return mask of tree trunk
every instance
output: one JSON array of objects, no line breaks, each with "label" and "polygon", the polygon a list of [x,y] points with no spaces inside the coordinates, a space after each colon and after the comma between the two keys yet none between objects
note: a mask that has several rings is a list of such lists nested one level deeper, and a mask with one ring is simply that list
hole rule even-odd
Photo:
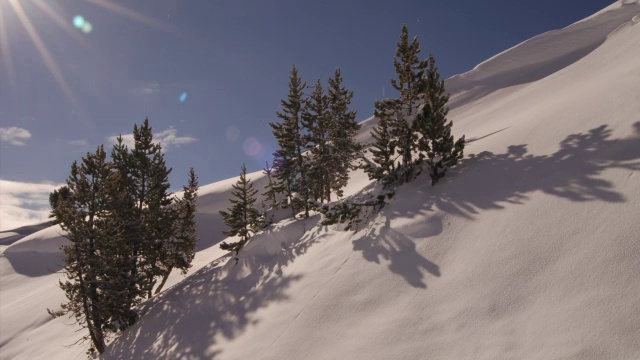
[{"label": "tree trunk", "polygon": [[156,295],[161,291],[165,284],[173,268],[173,266],[171,266],[165,274],[161,282],[158,287],[157,289],[156,287],[155,293]]}]

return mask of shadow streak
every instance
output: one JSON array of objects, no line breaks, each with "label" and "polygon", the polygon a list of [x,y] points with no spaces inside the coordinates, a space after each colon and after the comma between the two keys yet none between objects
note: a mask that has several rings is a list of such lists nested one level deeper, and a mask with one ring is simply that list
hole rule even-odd
[{"label": "shadow streak", "polygon": [[425,277],[425,271],[435,276],[439,277],[441,274],[438,266],[421,255],[416,250],[416,244],[407,236],[391,227],[389,214],[383,209],[382,213],[385,217],[385,222],[384,226],[378,227],[372,227],[369,233],[359,239],[353,241],[353,250],[362,252],[363,257],[368,261],[380,264],[383,259],[389,262],[388,268],[392,272],[402,277],[412,286],[418,288],[426,288]]},{"label": "shadow streak", "polygon": [[[216,359],[223,351],[215,348],[221,339],[233,339],[242,334],[247,328],[261,322],[254,313],[274,302],[282,302],[290,299],[287,290],[296,282],[302,280],[302,275],[293,274],[285,275],[282,270],[304,253],[324,236],[319,228],[302,233],[304,226],[301,221],[294,221],[275,230],[270,229],[254,237],[240,254],[240,261],[234,266],[235,261],[229,255],[201,269],[140,307],[143,315],[138,322],[124,332],[118,339],[108,346],[102,359]],[[281,243],[276,240],[288,236]],[[319,218],[310,220],[314,224]]]},{"label": "shadow streak", "polygon": [[[437,186],[427,193],[423,209],[432,210],[434,206],[447,213],[471,219],[481,210],[502,209],[505,203],[522,204],[529,198],[527,194],[538,191],[574,202],[599,201],[612,202],[625,202],[625,196],[616,190],[613,183],[601,176],[604,171],[610,169],[621,169],[633,172],[640,170],[640,122],[635,122],[633,136],[621,139],[611,139],[611,130],[606,124],[592,129],[585,133],[571,134],[561,141],[559,150],[550,155],[534,155],[529,153],[525,144],[509,146],[506,153],[496,154],[485,151],[462,160],[460,164],[451,170],[451,176],[447,176],[441,187]],[[447,186],[447,184],[455,181],[456,187]]]},{"label": "shadow streak", "polygon": [[[444,213],[473,220],[478,213],[484,210],[502,210],[505,204],[523,204],[528,198],[528,194],[538,191],[574,202],[601,201],[616,203],[626,201],[624,195],[616,190],[613,183],[601,176],[604,171],[610,169],[620,169],[632,172],[640,171],[640,122],[635,122],[633,135],[627,138],[611,139],[612,130],[606,124],[583,133],[571,134],[561,141],[559,150],[550,155],[529,155],[525,144],[509,146],[506,153],[496,154],[487,151],[464,158],[438,185],[431,187],[428,175],[423,174],[413,181],[418,185],[399,189],[392,203],[384,208],[376,219],[385,219],[385,225],[373,223],[369,228],[369,233],[352,242],[354,251],[359,251],[367,261],[381,264],[383,260],[389,262],[389,270],[401,276],[411,285],[417,288],[426,288],[425,277],[427,273],[440,277],[439,267],[416,251],[416,245],[412,238],[423,238],[437,235],[443,231],[442,216],[430,213],[437,208]],[[409,221],[395,228],[391,227],[390,220],[398,217],[408,220],[421,219],[413,223]],[[402,206],[393,206],[397,202]]]}]

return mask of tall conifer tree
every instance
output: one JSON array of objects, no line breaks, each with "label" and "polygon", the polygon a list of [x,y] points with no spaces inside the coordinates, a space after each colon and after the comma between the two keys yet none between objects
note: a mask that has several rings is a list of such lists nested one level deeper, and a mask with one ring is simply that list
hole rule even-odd
[{"label": "tall conifer tree", "polygon": [[418,149],[421,153],[421,158],[428,167],[433,185],[444,176],[448,168],[455,165],[462,157],[465,143],[464,135],[456,141],[451,133],[452,122],[446,119],[448,112],[447,104],[449,97],[445,92],[445,85],[438,72],[434,57],[430,56],[427,61],[428,65],[425,84],[426,94],[424,105],[415,122],[416,128],[421,136],[418,143]]},{"label": "tall conifer tree", "polygon": [[297,68],[294,66],[291,71],[289,82],[289,93],[287,99],[281,100],[282,110],[276,113],[278,118],[282,119],[282,123],[270,123],[275,137],[278,142],[280,148],[276,154],[281,158],[277,159],[278,165],[276,172],[276,176],[282,183],[286,183],[288,191],[300,194],[302,198],[302,202],[301,206],[305,212],[305,217],[309,217],[309,202],[310,194],[307,182],[307,165],[303,156],[303,152],[306,151],[306,142],[301,123],[303,110],[305,105],[304,92],[306,85],[298,75]]},{"label": "tall conifer tree", "polygon": [[173,224],[173,232],[170,241],[167,241],[161,255],[163,269],[164,271],[162,281],[154,292],[159,294],[173,269],[179,269],[184,276],[190,267],[195,254],[195,250],[197,241],[195,215],[197,208],[197,202],[198,180],[194,169],[190,168],[187,185],[183,186],[183,191],[182,198],[174,198],[174,202],[170,208],[174,213]]},{"label": "tall conifer tree", "polygon": [[382,182],[384,186],[389,186],[396,182],[396,167],[395,163],[396,153],[396,143],[391,134],[390,114],[385,110],[382,102],[376,100],[375,107],[375,115],[378,121],[371,133],[373,140],[370,151],[373,156],[372,160],[376,165],[370,164],[365,167],[365,171],[367,172],[370,179],[374,179]]},{"label": "tall conifer tree", "polygon": [[229,200],[232,206],[226,211],[219,211],[222,217],[224,222],[230,229],[223,232],[225,236],[240,236],[240,241],[228,243],[223,241],[219,248],[229,251],[234,251],[237,256],[242,248],[255,233],[259,231],[259,213],[255,206],[257,190],[253,188],[251,180],[246,178],[246,167],[243,163],[239,180],[232,185],[233,189],[232,194],[233,198]]},{"label": "tall conifer tree", "polygon": [[309,97],[302,116],[302,125],[306,132],[304,137],[306,142],[305,146],[310,149],[310,155],[308,160],[307,181],[308,187],[312,196],[317,200],[323,201],[330,198],[331,185],[332,181],[330,170],[331,170],[330,135],[330,131],[333,124],[329,111],[329,99],[322,86],[320,80],[317,80],[313,90]]},{"label": "tall conifer tree", "polygon": [[420,46],[416,36],[410,43],[407,26],[403,25],[394,60],[394,65],[398,79],[391,79],[392,85],[400,94],[400,98],[394,100],[394,105],[384,106],[393,109],[391,117],[391,133],[397,142],[397,149],[402,159],[402,181],[409,181],[413,173],[414,162],[412,154],[416,148],[417,135],[414,130],[412,120],[419,104],[424,98],[425,86],[423,77],[427,62],[419,60]]},{"label": "tall conifer tree", "polygon": [[[349,109],[353,95],[352,91],[343,86],[343,79],[339,68],[335,70],[333,77],[329,79],[328,97],[331,122],[329,137],[331,141],[331,157],[332,161],[329,162],[328,170],[331,181],[327,184],[338,196],[342,196],[342,190],[347,184],[349,177],[349,170],[353,170],[352,163],[358,153],[362,150],[362,146],[356,141],[355,137],[360,127],[356,120],[356,112]],[[330,195],[330,189],[326,192]]]},{"label": "tall conifer tree", "polygon": [[111,164],[106,161],[106,155],[101,145],[94,154],[89,153],[83,158],[80,166],[74,161],[67,183],[67,196],[58,198],[53,214],[70,241],[70,245],[63,246],[66,264],[63,270],[68,280],[60,281],[60,286],[65,292],[68,302],[62,305],[64,311],[72,312],[79,323],[88,329],[90,341],[99,354],[105,351],[105,331],[109,329],[113,319],[110,311],[108,282],[110,278],[110,268],[113,264],[107,261],[109,236],[109,223],[107,219],[110,213],[109,188],[111,180]]},{"label": "tall conifer tree", "polygon": [[173,212],[169,206],[171,202],[168,179],[171,169],[167,169],[161,145],[153,142],[153,134],[147,118],[139,128],[136,124],[133,131],[134,147],[130,150],[121,144],[123,139],[119,139],[112,153],[114,162],[121,176],[134,207],[128,210],[131,216],[127,235],[131,244],[131,254],[130,275],[132,280],[137,286],[130,288],[132,305],[135,298],[141,292],[150,297],[157,278],[163,276],[162,262],[163,250],[172,236]]}]

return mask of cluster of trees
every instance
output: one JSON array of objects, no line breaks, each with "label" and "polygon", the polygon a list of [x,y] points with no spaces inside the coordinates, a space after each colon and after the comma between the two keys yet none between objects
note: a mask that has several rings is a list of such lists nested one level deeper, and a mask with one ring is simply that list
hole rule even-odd
[{"label": "cluster of trees", "polygon": [[252,235],[267,225],[267,211],[281,208],[290,208],[292,217],[303,211],[306,219],[309,215],[310,210],[316,209],[318,204],[331,200],[332,192],[341,197],[348,180],[348,171],[354,168],[353,161],[361,150],[361,146],[354,138],[360,126],[356,121],[356,112],[349,109],[353,93],[343,85],[343,79],[340,69],[336,69],[333,77],[328,80],[328,90],[324,88],[320,80],[315,83],[310,94],[304,94],[308,87],[299,76],[295,66],[291,69],[288,98],[281,101],[282,110],[277,112],[277,116],[282,122],[270,123],[279,147],[274,153],[273,166],[268,164],[264,171],[269,180],[263,195],[262,211],[258,211],[255,206],[258,190],[254,189],[250,179],[246,180],[246,166],[242,166],[240,178],[233,188],[231,203],[231,208],[220,213],[229,230],[222,232],[228,236],[239,236],[240,240],[230,243],[224,242],[220,245],[222,249],[235,252],[236,256]]},{"label": "cluster of trees", "polygon": [[[282,110],[276,113],[281,122],[269,123],[280,148],[274,154],[273,166],[264,168],[269,180],[263,198],[263,211],[259,212],[255,207],[257,190],[253,189],[251,181],[246,179],[246,168],[243,164],[240,180],[234,186],[232,206],[229,210],[220,212],[230,229],[223,234],[230,236],[240,236],[240,240],[232,243],[222,243],[220,248],[238,253],[251,236],[265,226],[266,209],[291,207],[293,219],[302,211],[307,219],[310,210],[320,210],[325,216],[323,224],[348,222],[347,230],[358,223],[362,207],[381,208],[389,195],[382,194],[372,201],[357,203],[346,201],[331,205],[322,205],[325,201],[330,202],[332,192],[341,197],[348,180],[349,170],[354,169],[354,160],[359,157],[365,161],[364,169],[370,177],[382,183],[385,188],[392,188],[412,180],[426,167],[434,186],[447,170],[462,158],[465,142],[464,136],[455,141],[451,132],[452,122],[446,119],[448,96],[432,55],[421,61],[419,57],[420,47],[417,38],[410,41],[407,27],[403,26],[393,62],[398,77],[390,81],[399,96],[375,102],[375,115],[379,121],[372,132],[373,141],[369,150],[373,156],[370,160],[363,155],[363,146],[354,139],[360,125],[355,121],[356,113],[348,108],[354,93],[344,87],[340,69],[329,79],[327,92],[319,79],[308,95],[304,92],[309,88],[299,76],[297,68],[293,66],[289,79],[289,95],[281,101]],[[265,207],[264,198],[270,203]]]},{"label": "cluster of trees", "polygon": [[269,206],[291,207],[293,218],[300,211],[304,211],[304,218],[309,217],[309,212],[318,202],[331,201],[332,191],[340,197],[348,179],[348,172],[352,167],[352,162],[361,147],[354,138],[360,126],[356,121],[356,112],[349,109],[353,93],[344,86],[340,69],[336,70],[333,76],[328,82],[328,90],[324,89],[319,79],[309,95],[304,95],[308,85],[299,78],[297,67],[293,66],[289,80],[289,93],[287,98],[281,101],[282,110],[276,113],[281,122],[270,123],[279,147],[274,154],[273,175],[267,190],[284,195],[283,200]]},{"label": "cluster of trees", "polygon": [[[433,185],[462,157],[465,143],[464,136],[455,141],[451,131],[452,123],[446,119],[448,98],[433,57],[421,60],[417,37],[410,42],[407,27],[403,26],[394,61],[397,77],[391,81],[399,96],[375,102],[376,126],[372,132],[371,159],[364,157],[364,147],[354,139],[360,126],[356,121],[356,112],[349,109],[354,93],[344,86],[340,69],[329,79],[326,91],[319,79],[311,88],[301,79],[295,66],[290,71],[288,97],[281,101],[282,110],[276,113],[281,122],[269,123],[278,144],[272,165],[263,169],[269,181],[262,196],[262,212],[256,208],[258,190],[254,189],[243,164],[239,180],[233,186],[230,209],[219,212],[229,229],[222,232],[229,237],[237,237],[237,241],[221,243],[220,247],[237,255],[252,236],[268,225],[267,211],[290,208],[294,220],[302,212],[305,219],[313,209],[326,215],[322,223],[349,222],[347,229],[360,221],[361,208],[380,209],[393,192],[378,195],[373,201],[357,203],[345,201],[330,205],[333,193],[341,198],[357,157],[365,161],[363,167],[370,177],[390,189],[412,180],[426,167]],[[119,137],[108,162],[103,146],[83,158],[80,166],[74,161],[67,185],[51,193],[52,217],[66,232],[71,244],[64,247],[66,281],[59,283],[70,301],[62,306],[64,312],[73,312],[78,322],[90,330],[88,336],[99,353],[104,351],[106,333],[120,331],[137,320],[136,306],[162,289],[171,271],[176,268],[185,273],[191,265],[196,244],[195,217],[198,182],[192,168],[181,199],[169,194],[168,170],[159,144],[154,143],[151,128],[146,120],[141,126],[134,126],[134,147],[130,150]]]},{"label": "cluster of trees", "polygon": [[423,60],[419,59],[420,47],[416,36],[410,43],[407,26],[403,26],[394,61],[397,78],[391,80],[392,87],[399,92],[398,98],[386,99],[375,102],[375,115],[378,119],[377,125],[372,132],[373,144],[370,150],[373,156],[372,162],[368,162],[365,169],[371,179],[375,179],[390,187],[409,181],[419,174],[423,165],[428,169],[433,185],[445,175],[447,169],[455,164],[462,158],[465,143],[464,136],[455,141],[451,132],[452,122],[446,119],[448,111],[447,104],[449,97],[445,92],[444,81],[440,77],[433,55]]},{"label": "cluster of trees", "polygon": [[109,160],[103,146],[82,158],[81,165],[74,161],[67,184],[50,195],[54,222],[60,224],[71,244],[64,246],[66,280],[59,282],[69,301],[62,305],[63,313],[73,313],[79,323],[88,329],[88,337],[93,344],[92,351],[104,352],[107,334],[121,331],[135,322],[138,316],[135,307],[143,301],[161,290],[172,270],[179,269],[185,275],[193,259],[197,240],[195,218],[198,184],[195,172],[191,169],[181,199],[169,193],[168,175],[172,170],[167,168],[160,144],[153,142],[152,130],[147,119],[140,127],[134,126],[134,147],[129,149],[119,137]]}]

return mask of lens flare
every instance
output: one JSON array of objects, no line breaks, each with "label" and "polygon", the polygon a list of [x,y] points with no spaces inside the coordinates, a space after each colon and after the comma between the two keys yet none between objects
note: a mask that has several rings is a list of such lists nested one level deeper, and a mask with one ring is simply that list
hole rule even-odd
[{"label": "lens flare", "polygon": [[187,100],[188,94],[186,91],[184,92],[182,92],[179,98],[179,100],[182,104],[183,103]]},{"label": "lens flare", "polygon": [[72,21],[72,26],[65,17],[56,12],[45,0],[33,0],[33,3],[53,21],[76,41],[86,48],[91,48],[90,44],[73,28],[80,29],[74,25],[74,21]]},{"label": "lens flare", "polygon": [[83,113],[84,112],[78,103],[71,89],[67,83],[58,65],[45,45],[42,39],[20,3],[16,0],[9,0],[10,5],[32,41],[44,62],[63,92],[67,97],[75,109],[77,109]]},{"label": "lens flare", "polygon": [[[30,17],[29,13],[32,9],[22,7],[27,2],[34,5],[58,26],[87,48],[94,48],[81,33],[88,34],[93,31],[93,26],[84,16],[77,14],[70,19],[61,11],[60,6],[52,7],[50,0],[0,0],[0,68],[5,74],[0,73],[0,80],[6,80],[12,89],[17,83],[14,71],[10,47],[11,27],[6,26],[4,11],[13,12],[25,30],[31,41],[36,48],[45,65],[73,107],[72,114],[78,113],[78,117],[84,121],[90,118],[80,106],[56,61],[47,47],[36,26]],[[159,20],[135,11],[123,5],[118,4],[112,0],[84,0],[87,2],[118,15],[132,20],[139,23],[171,34],[185,40],[193,40],[188,36],[180,32],[174,27]],[[181,97],[182,101],[186,100],[186,91]],[[8,3],[8,8],[3,6]]]},{"label": "lens flare", "polygon": [[81,29],[85,23],[85,21],[84,17],[80,15],[76,15],[73,19],[73,24],[75,28]]},{"label": "lens flare", "polygon": [[250,137],[245,140],[243,147],[245,154],[251,157],[255,158],[260,157],[261,153],[263,152],[264,148],[260,142],[255,138],[254,137]]},{"label": "lens flare", "polygon": [[87,21],[85,21],[85,22],[82,26],[81,30],[85,33],[87,33],[87,34],[91,32],[93,28],[91,23]]}]

